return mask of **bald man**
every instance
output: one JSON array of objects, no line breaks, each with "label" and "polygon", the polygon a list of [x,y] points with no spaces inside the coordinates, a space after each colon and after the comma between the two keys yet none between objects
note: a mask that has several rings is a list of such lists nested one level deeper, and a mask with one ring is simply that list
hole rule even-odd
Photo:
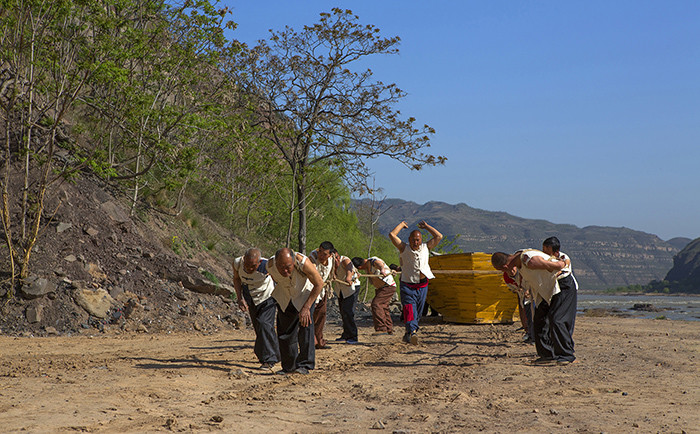
[{"label": "bald man", "polygon": [[256,336],[254,347],[254,352],[261,364],[260,369],[271,371],[280,359],[280,354],[278,340],[275,330],[275,315],[277,310],[275,301],[272,297],[274,283],[267,271],[267,259],[261,258],[261,251],[257,248],[249,248],[244,255],[233,260],[233,282],[237,297],[238,305],[241,310],[249,313]]},{"label": "bald man", "polygon": [[273,258],[269,259],[267,269],[276,285],[272,297],[277,301],[277,325],[278,339],[281,357],[282,369],[278,374],[286,374],[293,373],[306,374],[315,367],[315,358],[313,314],[314,304],[323,289],[323,282],[316,268],[309,258],[288,248],[283,248],[278,250]]},{"label": "bald man", "polygon": [[434,278],[429,265],[429,251],[436,247],[443,237],[441,233],[424,221],[418,223],[418,228],[427,230],[433,237],[424,244],[420,230],[413,230],[410,234],[408,243],[402,242],[398,235],[400,231],[408,227],[406,222],[402,221],[390,232],[389,237],[392,243],[398,249],[402,266],[400,288],[400,296],[403,309],[403,317],[406,328],[403,341],[414,345],[418,345],[419,320],[424,308],[427,295],[429,279]]}]

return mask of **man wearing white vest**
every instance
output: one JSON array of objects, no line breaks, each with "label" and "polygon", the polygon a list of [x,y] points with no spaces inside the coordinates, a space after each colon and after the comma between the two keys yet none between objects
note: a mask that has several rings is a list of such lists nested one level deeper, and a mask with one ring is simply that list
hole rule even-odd
[{"label": "man wearing white vest", "polygon": [[424,221],[418,223],[418,228],[427,230],[433,237],[424,244],[420,230],[415,230],[410,233],[408,244],[401,241],[398,235],[401,230],[408,227],[407,222],[403,221],[393,229],[389,235],[390,240],[399,251],[402,268],[400,289],[401,303],[403,307],[403,314],[406,330],[403,341],[414,345],[418,343],[417,332],[419,328],[419,320],[424,308],[428,289],[428,281],[434,277],[429,266],[429,251],[436,247],[443,237],[441,233]]},{"label": "man wearing white vest", "polygon": [[534,249],[524,249],[509,255],[503,252],[497,252],[492,255],[491,261],[493,268],[507,273],[512,276],[518,273],[519,278],[518,285],[524,289],[529,289],[536,307],[534,323],[536,346],[539,358],[532,362],[537,363],[550,363],[559,362],[563,364],[569,363],[574,360],[565,355],[559,360],[538,341],[543,326],[541,322],[547,317],[547,313],[538,315],[537,311],[551,304],[553,300],[561,291],[558,280],[559,272],[566,267],[566,263],[541,251]]},{"label": "man wearing white vest", "polygon": [[305,255],[295,252],[288,248],[282,248],[277,251],[274,257],[268,260],[268,271],[275,283],[275,289],[272,296],[278,304],[277,317],[277,328],[282,368],[279,374],[297,373],[306,374],[315,367],[315,357],[313,315],[314,304],[323,289],[323,282],[315,266]]},{"label": "man wearing white vest", "polygon": [[262,259],[260,250],[256,248],[249,248],[244,255],[233,260],[233,282],[237,297],[239,307],[243,312],[248,310],[256,336],[254,347],[254,352],[261,364],[260,369],[272,369],[280,359],[278,339],[275,330],[275,315],[277,310],[275,301],[271,296],[274,289],[274,283],[267,271],[267,259]]},{"label": "man wearing white vest", "polygon": [[358,331],[354,316],[354,309],[360,287],[357,270],[355,268],[352,261],[346,256],[340,255],[334,248],[333,253],[335,264],[335,282],[334,286],[342,321],[343,331],[340,337],[335,341],[344,341],[348,344],[358,344]]},{"label": "man wearing white vest", "polygon": [[315,345],[315,349],[325,349],[329,348],[323,334],[323,330],[326,322],[327,310],[327,301],[330,295],[331,290],[330,286],[332,278],[332,273],[334,266],[334,259],[331,252],[335,250],[333,244],[329,241],[323,241],[320,246],[309,254],[309,258],[314,264],[324,283],[324,287],[314,309],[313,318],[314,325]]},{"label": "man wearing white vest", "polygon": [[389,307],[392,299],[396,291],[396,284],[391,270],[384,261],[377,257],[371,257],[367,259],[359,257],[353,257],[352,262],[357,269],[365,272],[370,275],[369,280],[375,287],[375,296],[371,303],[371,310],[373,318],[373,323],[375,331],[374,335],[387,334],[393,334],[393,322]]}]

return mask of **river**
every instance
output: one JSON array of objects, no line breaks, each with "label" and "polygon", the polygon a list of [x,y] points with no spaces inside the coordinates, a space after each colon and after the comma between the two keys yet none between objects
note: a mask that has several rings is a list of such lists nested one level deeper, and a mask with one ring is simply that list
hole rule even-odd
[{"label": "river", "polygon": [[[664,318],[670,320],[677,320],[700,321],[700,295],[686,295],[682,296],[672,295],[604,295],[579,292],[577,310],[580,315],[587,309],[593,309],[618,310],[626,316],[638,318]],[[651,304],[655,308],[664,310],[652,312],[632,309],[635,304]]]}]

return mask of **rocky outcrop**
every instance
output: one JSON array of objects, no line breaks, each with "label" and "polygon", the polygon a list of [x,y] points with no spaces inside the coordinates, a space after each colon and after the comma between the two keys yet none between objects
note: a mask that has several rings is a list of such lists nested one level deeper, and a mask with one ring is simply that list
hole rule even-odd
[{"label": "rocky outcrop", "polygon": [[700,289],[700,238],[692,241],[681,251],[673,257],[673,266],[666,276],[665,280],[672,282],[677,282],[690,287]]},{"label": "rocky outcrop", "polygon": [[[378,226],[381,233],[386,234],[399,222],[405,220],[412,229],[421,220],[425,220],[437,228],[449,239],[459,234],[457,243],[464,252],[478,251],[485,252],[505,251],[512,252],[522,248],[541,248],[542,241],[549,236],[557,236],[562,243],[562,250],[572,257],[576,277],[584,290],[597,290],[613,287],[647,283],[653,280],[661,280],[672,266],[672,257],[679,249],[662,240],[658,236],[625,228],[590,226],[582,228],[573,225],[552,223],[544,220],[525,219],[502,212],[491,212],[470,207],[464,204],[453,205],[442,202],[429,202],[423,205],[396,199],[389,199],[384,201]],[[364,201],[357,201],[354,206],[361,207]]]}]

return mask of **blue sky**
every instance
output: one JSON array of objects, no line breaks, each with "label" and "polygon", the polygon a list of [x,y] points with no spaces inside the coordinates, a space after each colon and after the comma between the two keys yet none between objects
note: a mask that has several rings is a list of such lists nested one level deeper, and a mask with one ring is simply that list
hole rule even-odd
[{"label": "blue sky", "polygon": [[319,14],[336,6],[353,10],[363,24],[377,25],[383,37],[400,36],[400,55],[371,57],[368,64],[378,80],[396,84],[409,94],[398,107],[404,114],[436,128],[430,152],[448,157],[446,165],[413,172],[387,158],[370,162],[383,195],[423,203],[436,200],[560,223],[625,227],[655,234],[666,240],[678,236],[700,238],[700,1],[434,1],[292,1],[272,0],[238,1],[228,0],[218,3],[230,7],[238,27],[230,36],[253,45],[256,40],[269,37],[268,29],[280,30],[286,25],[296,29],[317,22]]}]

